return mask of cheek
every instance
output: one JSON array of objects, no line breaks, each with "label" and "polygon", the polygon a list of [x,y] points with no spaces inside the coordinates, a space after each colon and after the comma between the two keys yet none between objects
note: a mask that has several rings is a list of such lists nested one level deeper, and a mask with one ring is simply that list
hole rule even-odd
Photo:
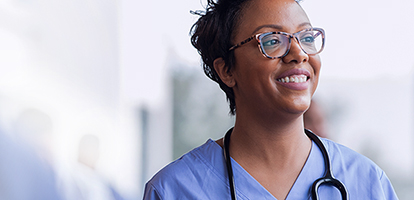
[{"label": "cheek", "polygon": [[320,55],[312,55],[311,57],[310,55],[309,62],[314,71],[314,74],[318,76],[319,76],[320,71],[321,67],[321,60],[319,56]]},{"label": "cheek", "polygon": [[321,61],[319,55],[312,55],[314,56],[310,56],[309,62],[313,70],[314,80],[314,87],[313,92],[315,91],[318,84],[319,78],[321,67]]},{"label": "cheek", "polygon": [[238,50],[235,54],[235,59],[234,68],[236,72],[237,73],[241,73],[238,75],[243,76],[247,76],[249,77],[257,75],[263,71],[263,63],[262,63],[264,59],[259,56],[262,56],[259,51],[258,49],[254,48],[256,46],[252,45],[246,45],[246,47],[238,49]]}]

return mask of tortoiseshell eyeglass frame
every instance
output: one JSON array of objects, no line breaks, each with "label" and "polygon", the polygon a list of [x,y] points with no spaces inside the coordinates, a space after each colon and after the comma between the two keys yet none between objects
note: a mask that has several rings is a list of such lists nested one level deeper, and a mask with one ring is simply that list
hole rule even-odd
[{"label": "tortoiseshell eyeglass frame", "polygon": [[[258,42],[258,46],[260,51],[264,57],[271,59],[281,58],[285,56],[289,53],[291,46],[291,38],[295,38],[298,41],[299,45],[304,52],[309,55],[313,55],[318,54],[324,49],[325,41],[325,33],[324,29],[320,28],[311,28],[303,30],[295,33],[277,32],[269,32],[256,34],[237,44],[229,48],[229,52],[253,40],[254,38]],[[274,57],[268,55],[264,50],[261,44],[261,39],[266,36],[272,34],[279,34],[284,36],[288,38],[289,39],[289,43],[287,47],[286,51],[283,55]],[[322,38],[322,42],[321,49],[315,53],[309,53],[304,50],[298,37],[300,34],[309,31],[317,31],[321,34]],[[316,37],[320,35],[315,36]]]}]

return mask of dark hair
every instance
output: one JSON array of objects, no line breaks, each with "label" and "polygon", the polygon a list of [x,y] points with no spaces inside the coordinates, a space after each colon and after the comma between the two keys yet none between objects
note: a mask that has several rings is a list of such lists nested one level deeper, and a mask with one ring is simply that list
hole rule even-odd
[{"label": "dark hair", "polygon": [[228,50],[232,46],[231,39],[240,19],[243,8],[245,8],[250,0],[217,0],[217,3],[212,0],[207,0],[206,11],[191,28],[191,42],[201,56],[203,61],[203,68],[205,73],[209,78],[218,83],[221,89],[225,92],[230,108],[230,114],[234,115],[236,111],[235,98],[233,89],[224,84],[218,75],[213,64],[214,60],[221,57],[224,61],[228,72],[234,67],[234,52]]}]

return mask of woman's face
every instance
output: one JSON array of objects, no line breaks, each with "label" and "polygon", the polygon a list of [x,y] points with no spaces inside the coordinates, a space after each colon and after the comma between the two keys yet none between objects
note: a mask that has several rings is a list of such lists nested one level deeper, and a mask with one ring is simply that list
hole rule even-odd
[{"label": "woman's face", "polygon": [[[279,114],[283,113],[302,114],[309,106],[311,98],[317,86],[319,73],[321,65],[320,59],[318,55],[308,55],[302,51],[296,39],[292,39],[291,47],[289,52],[285,57],[274,59],[265,58],[260,52],[256,41],[249,42],[234,50],[235,57],[236,61],[231,73],[235,82],[233,88],[235,95],[237,109],[237,113],[246,112],[249,114],[254,114],[251,112],[270,112]],[[276,31],[280,31],[290,33],[294,33],[312,27],[307,16],[300,6],[293,0],[253,0],[243,11],[242,16],[236,29],[232,42],[234,44],[238,43],[255,34]],[[298,83],[294,82],[286,83],[281,82],[281,78],[285,79],[289,78],[302,77],[308,78],[305,82]]]}]

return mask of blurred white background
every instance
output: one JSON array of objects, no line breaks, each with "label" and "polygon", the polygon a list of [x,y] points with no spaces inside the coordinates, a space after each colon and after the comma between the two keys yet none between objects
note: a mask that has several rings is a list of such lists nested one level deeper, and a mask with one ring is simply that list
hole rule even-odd
[{"label": "blurred white background", "polygon": [[[94,170],[125,197],[132,199],[141,198],[144,183],[158,170],[176,157],[173,153],[174,130],[174,88],[172,71],[181,72],[175,78],[185,75],[184,71],[196,71],[205,87],[199,82],[192,84],[202,88],[213,88],[218,94],[220,112],[214,114],[230,120],[224,96],[214,84],[202,75],[200,59],[195,49],[191,46],[189,33],[191,25],[198,19],[188,11],[202,9],[206,2],[197,0],[166,1],[100,0],[64,0],[60,1],[44,0],[1,0],[0,8],[0,129],[15,138],[26,138],[58,173],[65,177],[78,173],[78,146],[83,135],[90,134],[99,138],[99,156]],[[401,199],[408,199],[413,195],[414,141],[413,135],[414,89],[413,85],[414,51],[413,44],[414,2],[405,0],[349,1],[305,0],[302,4],[314,26],[324,28],[327,36],[326,48],[322,54],[323,67],[320,83],[315,98],[323,103],[327,118],[330,138],[368,156],[380,165],[391,178]],[[211,135],[193,136],[198,138],[193,147],[208,139],[219,137],[231,125],[227,124]],[[203,103],[203,98],[189,97],[194,102]],[[192,131],[197,134],[197,125]]]}]

